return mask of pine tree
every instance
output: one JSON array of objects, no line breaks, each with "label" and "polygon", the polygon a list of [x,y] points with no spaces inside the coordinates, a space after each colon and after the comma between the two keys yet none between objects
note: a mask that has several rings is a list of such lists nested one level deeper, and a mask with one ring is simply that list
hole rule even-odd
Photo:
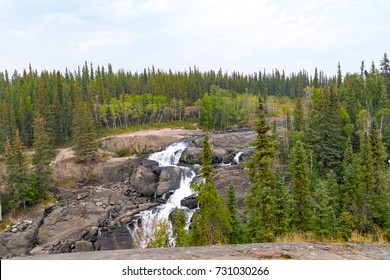
[{"label": "pine tree", "polygon": [[223,198],[218,192],[212,180],[212,176],[214,172],[213,168],[211,165],[211,150],[208,144],[208,135],[206,134],[203,142],[202,157],[202,167],[201,172],[205,180],[205,181],[192,187],[198,192],[198,201],[200,210],[194,214],[193,218],[192,227],[190,233],[190,244],[192,245],[199,246],[221,244],[229,243],[229,238],[232,231],[231,219],[229,211],[226,206]]},{"label": "pine tree", "polygon": [[176,237],[176,241],[175,246],[178,247],[182,247],[187,245],[188,243],[188,235],[186,229],[185,230],[186,224],[186,216],[183,210],[178,208],[177,207],[174,211],[173,218],[173,224],[172,222],[173,227],[173,231]]},{"label": "pine tree", "polygon": [[283,176],[281,170],[276,173],[277,181],[275,187],[275,233],[277,236],[281,236],[289,231],[292,219],[292,209],[293,203],[292,198],[287,187]]},{"label": "pine tree", "polygon": [[337,96],[333,85],[332,84],[330,91],[327,95],[325,101],[324,116],[323,120],[319,125],[321,135],[320,146],[321,147],[320,154],[320,158],[322,165],[322,173],[325,174],[332,169],[338,177],[341,171],[342,161],[342,152],[341,148],[343,143],[340,110]]},{"label": "pine tree", "polygon": [[315,71],[313,83],[314,88],[318,88],[319,86],[318,71],[316,66]]},{"label": "pine tree", "polygon": [[248,214],[247,225],[247,237],[250,242],[255,242],[272,241],[275,237],[275,230],[274,226],[275,216],[275,201],[274,190],[276,182],[275,174],[271,166],[276,158],[273,135],[269,135],[270,127],[267,122],[261,97],[259,97],[257,116],[255,123],[255,130],[257,134],[256,140],[252,143],[255,147],[252,158],[248,161],[247,166],[249,169],[248,174],[251,181],[251,185],[245,199],[246,205],[246,210]]},{"label": "pine tree", "polygon": [[200,210],[194,214],[190,234],[191,245],[200,246],[222,244],[229,243],[229,239],[232,229],[230,214],[225,204],[222,196],[218,194],[215,185],[211,182],[204,182],[192,187],[198,191],[198,199]]},{"label": "pine tree", "polygon": [[202,149],[202,165],[201,172],[206,181],[206,182],[210,182],[214,173],[214,169],[212,166],[212,155],[211,148],[209,143],[209,139],[208,132],[206,132],[206,133],[203,140]]},{"label": "pine tree", "polygon": [[326,189],[328,193],[329,201],[329,203],[331,207],[334,214],[337,218],[340,214],[342,209],[341,204],[341,200],[342,200],[340,187],[337,181],[336,175],[331,169],[326,176],[325,183]]},{"label": "pine tree", "polygon": [[94,120],[91,109],[87,102],[80,102],[76,107],[76,109],[73,127],[74,128],[73,132],[74,148],[76,156],[76,160],[79,162],[85,162],[90,160],[94,160],[97,154],[97,134]]},{"label": "pine tree", "polygon": [[7,177],[5,191],[8,202],[8,208],[16,210],[19,206],[23,205],[25,207],[29,199],[29,195],[32,197],[36,194],[28,192],[31,185],[30,178],[30,174],[28,168],[27,162],[26,149],[22,142],[20,138],[19,132],[20,131],[16,130],[15,139],[12,145],[8,138],[6,145],[6,155]]},{"label": "pine tree", "polygon": [[329,193],[324,183],[320,182],[316,188],[313,195],[313,199],[311,202],[310,225],[310,229],[317,234],[327,237],[331,235],[334,228],[334,213],[330,202]]},{"label": "pine tree", "polygon": [[301,96],[296,99],[296,102],[293,113],[293,128],[294,132],[304,132],[305,130],[305,121],[304,110]]},{"label": "pine tree", "polygon": [[362,209],[362,214],[360,218],[358,227],[361,232],[367,232],[373,230],[372,219],[374,210],[373,207],[374,201],[375,176],[374,178],[373,162],[372,151],[368,135],[364,134],[362,138],[360,157],[359,182],[361,186],[363,194],[363,200],[361,205]]},{"label": "pine tree", "polygon": [[310,172],[306,157],[305,150],[302,143],[298,142],[292,151],[292,164],[293,188],[294,210],[294,219],[298,230],[304,230],[307,228],[308,220],[308,212],[309,208],[308,201],[310,178],[309,180],[309,172]]},{"label": "pine tree", "polygon": [[354,159],[354,157],[351,140],[349,139],[346,149],[344,153],[343,170],[343,183],[341,187],[341,195],[342,207],[343,211],[349,212],[357,221],[361,212],[362,206],[363,192],[359,183],[358,179],[358,167]]},{"label": "pine tree", "polygon": [[337,80],[336,85],[338,93],[340,89],[342,84],[342,76],[340,62],[338,62],[337,71]]},{"label": "pine tree", "polygon": [[369,142],[371,147],[373,168],[374,182],[374,188],[371,194],[373,196],[370,200],[372,201],[374,223],[381,227],[390,226],[390,197],[388,189],[388,180],[387,175],[385,171],[385,161],[387,157],[385,151],[378,128],[374,118],[370,128],[369,138]]},{"label": "pine tree", "polygon": [[51,188],[53,186],[54,180],[52,176],[52,169],[50,165],[52,158],[52,149],[50,143],[49,136],[45,130],[46,126],[44,119],[40,115],[37,111],[34,121],[34,141],[33,145],[35,152],[33,157],[34,173],[34,180],[38,190],[41,198],[47,198],[48,192]]},{"label": "pine tree", "polygon": [[237,201],[235,188],[233,184],[228,185],[226,203],[228,210],[229,210],[232,223],[232,230],[230,236],[230,243],[233,244],[239,244],[242,239],[242,226],[241,221],[239,217],[236,205]]}]

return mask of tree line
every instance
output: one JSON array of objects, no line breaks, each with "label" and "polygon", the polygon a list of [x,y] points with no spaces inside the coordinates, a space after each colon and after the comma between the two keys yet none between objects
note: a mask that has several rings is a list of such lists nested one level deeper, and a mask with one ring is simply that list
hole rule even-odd
[{"label": "tree line", "polygon": [[[206,133],[203,143],[203,151],[201,172],[204,178],[203,182],[192,186],[198,192],[199,210],[194,214],[189,231],[185,230],[185,213],[180,209],[176,209],[173,217],[174,233],[177,239],[176,246],[200,246],[222,244],[272,242],[290,235],[307,235],[316,240],[337,240],[350,241],[354,233],[361,238],[373,235],[372,241],[390,241],[390,195],[388,171],[385,161],[387,157],[376,120],[372,119],[368,129],[362,134],[359,152],[354,153],[350,137],[340,159],[335,155],[334,147],[326,148],[326,137],[319,145],[324,149],[322,157],[326,163],[319,169],[315,169],[310,166],[310,145],[306,143],[300,130],[293,130],[294,138],[287,161],[279,157],[280,149],[280,136],[267,122],[264,108],[261,97],[259,97],[257,116],[254,128],[257,133],[256,139],[253,143],[255,149],[251,158],[246,164],[251,183],[245,197],[245,214],[243,218],[238,215],[236,196],[234,184],[228,187],[226,200],[219,194],[213,182],[214,169],[211,164],[211,150]],[[295,122],[304,120],[296,117],[303,111],[297,105],[294,110]],[[304,129],[310,127],[310,122],[301,124],[296,123],[296,128]],[[168,235],[164,235],[167,241],[158,243],[162,247],[168,245]],[[326,92],[332,100],[333,91]],[[337,160],[341,160],[339,170]],[[330,138],[337,138],[336,134]]]},{"label": "tree line", "polygon": [[[122,70],[114,72],[110,63],[107,68],[98,66],[95,70],[92,64],[86,63],[73,72],[67,70],[63,73],[56,71],[49,72],[45,70],[40,73],[30,67],[21,73],[15,72],[11,75],[6,71],[0,73],[0,115],[1,119],[0,134],[0,153],[4,152],[5,148],[4,144],[7,138],[13,140],[18,128],[22,142],[29,148],[33,143],[33,122],[35,113],[39,112],[44,119],[51,138],[54,145],[58,146],[70,141],[74,135],[73,126],[75,115],[75,109],[78,102],[88,102],[95,120],[95,125],[98,132],[105,128],[112,128],[151,123],[181,120],[186,118],[185,107],[192,106],[207,93],[213,96],[217,91],[224,90],[223,96],[230,95],[230,103],[235,101],[237,95],[247,93],[255,96],[261,92],[265,95],[289,96],[294,97],[312,82],[308,74],[304,71],[288,76],[276,70],[271,73],[261,72],[246,75],[236,72],[229,74],[221,70],[204,72],[195,67],[183,72],[177,72],[147,69],[140,73],[126,72]],[[220,121],[213,125],[214,128],[223,127],[241,118],[245,123],[245,112],[241,112],[241,116],[233,117],[234,108],[230,105],[224,107],[224,113],[229,115],[227,120],[222,116]],[[322,77],[321,82],[326,84],[327,78]],[[240,99],[241,103],[248,103]]]},{"label": "tree line", "polygon": [[[255,119],[254,128],[259,136],[253,144],[256,148],[252,159],[247,164],[251,186],[246,199],[246,219],[244,224],[234,209],[234,186],[229,189],[229,204],[222,206],[224,200],[216,194],[208,157],[207,140],[204,144],[203,175],[206,181],[198,187],[200,205],[205,205],[194,218],[193,229],[194,245],[249,241],[254,242],[271,241],[281,235],[293,232],[313,232],[321,236],[350,238],[352,233],[371,234],[382,232],[389,237],[389,191],[387,169],[390,135],[390,65],[385,53],[378,70],[373,62],[367,71],[363,62],[359,73],[342,75],[341,65],[334,77],[328,78],[316,69],[312,79],[305,71],[287,77],[276,70],[269,74],[259,72],[252,75],[206,72],[202,73],[196,68],[176,73],[147,69],[142,74],[120,71],[114,73],[111,66],[94,69],[86,63],[74,73],[67,71],[63,74],[57,71],[37,73],[30,68],[21,75],[15,72],[10,79],[7,72],[0,74],[0,149],[5,156],[8,173],[5,191],[2,195],[2,205],[7,210],[39,202],[46,198],[53,183],[49,164],[53,157],[53,148],[73,139],[77,160],[81,162],[96,159],[97,139],[103,129],[186,119],[186,107],[195,107],[199,113],[196,118],[205,129],[222,129],[234,124],[248,124],[250,119]],[[295,109],[286,111],[283,131],[279,134],[266,121],[267,108],[262,104],[271,95],[286,95],[295,98]],[[27,163],[26,146],[35,148],[32,164]],[[207,240],[199,237],[207,230]],[[209,210],[206,205],[215,205]]]}]

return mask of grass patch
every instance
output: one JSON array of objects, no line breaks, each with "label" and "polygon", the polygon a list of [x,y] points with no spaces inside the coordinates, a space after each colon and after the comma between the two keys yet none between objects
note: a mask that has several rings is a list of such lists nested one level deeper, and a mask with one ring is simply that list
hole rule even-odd
[{"label": "grass patch", "polygon": [[61,187],[70,188],[74,188],[76,183],[76,182],[75,178],[71,177],[66,177],[68,178],[62,178],[58,180],[57,179],[56,185],[57,185]]},{"label": "grass patch", "polygon": [[6,219],[2,221],[1,220],[0,226],[0,230],[3,231],[9,226],[12,226],[13,224],[10,219]]},{"label": "grass patch", "polygon": [[389,241],[387,240],[385,232],[381,229],[377,228],[374,233],[370,234],[366,234],[362,235],[357,232],[352,232],[351,236],[348,241],[341,238],[331,237],[327,237],[308,232],[301,232],[287,233],[283,235],[276,238],[276,242],[285,242],[296,243],[303,242],[301,243],[308,242],[327,242],[334,243],[345,244],[345,242],[360,243],[370,243],[389,244]]}]

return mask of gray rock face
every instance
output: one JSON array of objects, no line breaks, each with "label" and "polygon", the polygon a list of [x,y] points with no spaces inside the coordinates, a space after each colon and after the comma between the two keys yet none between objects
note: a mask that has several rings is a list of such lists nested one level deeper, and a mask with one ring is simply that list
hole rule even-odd
[{"label": "gray rock face", "polygon": [[[210,134],[210,142],[212,149],[212,164],[218,164],[222,163],[227,164],[232,163],[235,155],[240,151],[248,147],[255,138],[256,137],[256,133],[252,131],[246,131],[242,132],[227,133],[215,134]],[[180,160],[183,163],[192,164],[201,164],[202,152],[201,146],[202,148],[203,136],[194,140],[195,147],[188,148],[184,151]],[[244,156],[243,154],[242,160],[244,160]]]},{"label": "gray rock face", "polygon": [[178,167],[177,166],[173,167],[165,167],[161,168],[161,171],[157,187],[157,196],[160,197],[165,193],[169,192],[170,191],[175,190],[180,187],[180,183],[182,174],[182,170]]},{"label": "gray rock face", "polygon": [[149,197],[154,197],[156,194],[159,177],[158,163],[154,161],[141,159],[137,159],[132,162],[129,167],[129,172],[130,176],[129,181],[130,187],[135,189],[140,196]]},{"label": "gray rock face", "polygon": [[225,160],[228,155],[229,154],[227,150],[223,148],[217,147],[213,147],[212,150],[212,162],[215,163],[222,163],[225,156]]},{"label": "gray rock face", "polygon": [[186,208],[192,209],[196,209],[198,206],[198,200],[196,194],[194,194],[192,195],[187,197],[181,200],[181,206],[188,207]]},{"label": "gray rock face", "polygon": [[66,207],[57,207],[46,217],[44,223],[41,227],[38,236],[40,246],[51,252],[59,252],[68,251],[72,243],[83,238],[83,232],[88,231],[93,226],[98,226],[100,220],[103,220],[106,215],[105,211],[100,207],[93,205],[70,205]]},{"label": "gray rock face", "polygon": [[138,249],[114,251],[88,252],[67,254],[43,255],[21,258],[27,260],[33,259],[50,260],[92,260],[141,260],[192,260],[263,260],[277,259],[284,260],[289,259],[302,260],[390,260],[390,245],[386,244],[344,243],[345,244],[293,243],[261,243],[259,244],[250,244],[190,247],[148,249]]},{"label": "gray rock face", "polygon": [[16,256],[26,255],[33,246],[33,243],[38,230],[42,222],[43,218],[43,212],[39,217],[20,232],[15,233],[11,232],[6,232],[0,235],[0,259]]},{"label": "gray rock face", "polygon": [[122,182],[129,177],[129,168],[128,168],[131,164],[134,158],[113,158],[103,163],[99,163],[94,169],[93,173],[96,174],[96,179],[99,184]]},{"label": "gray rock face", "polygon": [[189,164],[192,165],[197,164],[201,164],[202,154],[202,149],[198,147],[190,147],[186,149],[185,149],[182,154],[180,160],[181,163]]},{"label": "gray rock face", "polygon": [[81,241],[76,241],[74,245],[76,247],[73,250],[73,252],[84,252],[93,251],[94,249],[94,247],[92,243],[88,241],[84,240],[79,240]]},{"label": "gray rock face", "polygon": [[244,171],[243,167],[240,165],[233,165],[231,166],[227,166],[216,169],[216,173],[213,179],[219,193],[226,197],[226,191],[229,184],[234,184],[238,201],[237,206],[239,210],[243,210],[244,205],[244,201],[245,195],[250,186],[250,182]]},{"label": "gray rock face", "polygon": [[98,251],[109,250],[115,250],[130,249],[132,246],[132,239],[130,234],[127,228],[121,227],[113,230],[105,231],[102,232],[98,238],[97,242],[95,244],[96,248]]},{"label": "gray rock face", "polygon": [[[82,165],[70,161],[58,161],[56,175],[62,178],[71,178],[81,183],[67,186],[59,185],[57,195],[58,203],[47,216],[34,217],[31,221],[23,221],[10,228],[8,232],[0,233],[0,258],[4,258],[29,254],[39,254],[71,252],[85,252],[93,250],[110,250],[131,248],[132,242],[130,234],[123,226],[132,220],[134,216],[141,211],[150,209],[168,197],[171,192],[179,187],[182,173],[180,167],[159,167],[157,162],[135,157],[129,158],[112,158],[106,161]],[[242,133],[218,134],[211,135],[212,155],[214,163],[232,163],[235,154],[246,146],[254,133]],[[236,165],[217,168],[214,178],[218,191],[224,195],[226,187],[231,183],[235,185],[239,202],[237,207],[242,208],[245,193],[249,186],[249,181],[244,172],[243,165]],[[201,163],[202,150],[201,146],[203,139],[198,137],[194,142],[195,147],[188,148],[182,153],[181,161],[192,165]],[[183,199],[181,204],[191,209],[197,208],[198,203],[195,195]],[[243,153],[241,160],[244,161],[247,154]],[[94,182],[94,185],[85,185],[89,182]],[[200,169],[198,164],[195,168]]]}]

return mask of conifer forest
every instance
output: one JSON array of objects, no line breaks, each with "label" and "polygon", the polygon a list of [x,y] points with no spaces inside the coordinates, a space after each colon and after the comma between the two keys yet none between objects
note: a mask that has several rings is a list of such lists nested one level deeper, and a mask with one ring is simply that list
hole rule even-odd
[{"label": "conifer forest", "polygon": [[[272,242],[298,235],[316,240],[334,240],[349,241],[354,236],[373,236],[374,241],[390,242],[390,157],[390,62],[386,54],[367,66],[364,61],[355,73],[343,73],[342,64],[335,65],[335,74],[328,76],[318,68],[294,73],[286,73],[277,69],[268,72],[264,70],[254,73],[200,71],[196,66],[180,72],[150,68],[140,72],[132,72],[122,69],[114,72],[111,65],[99,66],[86,62],[77,69],[64,71],[46,70],[39,72],[31,66],[21,72],[0,71],[0,162],[5,170],[1,195],[2,215],[12,215],[53,198],[56,185],[51,164],[57,148],[73,147],[77,162],[84,165],[99,160],[99,139],[108,135],[133,129],[185,126],[200,128],[204,132],[201,174],[204,180],[191,187],[197,191],[200,208],[193,216],[191,227],[187,231],[184,213],[178,208],[172,217],[177,246]],[[228,130],[233,127],[252,129],[256,132],[252,157],[244,163],[250,186],[246,193],[244,212],[237,211],[235,186],[230,184],[225,197],[218,193],[213,181],[214,167],[211,163],[211,147],[207,138],[214,132]],[[164,246],[166,236],[156,231],[154,247]]]}]

